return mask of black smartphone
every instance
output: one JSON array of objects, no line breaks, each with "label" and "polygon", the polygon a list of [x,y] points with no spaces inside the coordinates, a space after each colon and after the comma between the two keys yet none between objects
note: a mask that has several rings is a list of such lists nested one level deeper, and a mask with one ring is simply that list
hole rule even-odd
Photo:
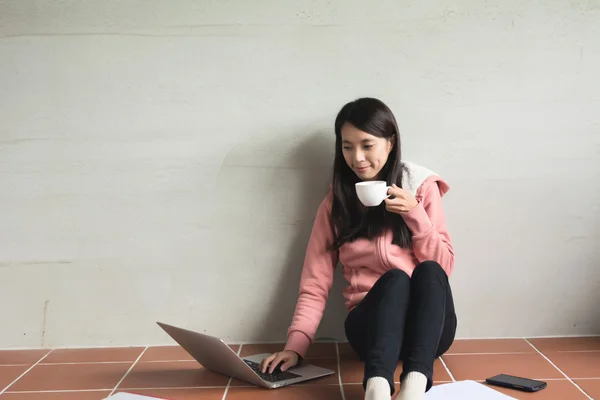
[{"label": "black smartphone", "polygon": [[486,379],[486,383],[507,388],[510,388],[527,392],[536,392],[543,389],[547,386],[546,382],[535,380],[519,377],[504,374],[500,374],[493,377]]}]

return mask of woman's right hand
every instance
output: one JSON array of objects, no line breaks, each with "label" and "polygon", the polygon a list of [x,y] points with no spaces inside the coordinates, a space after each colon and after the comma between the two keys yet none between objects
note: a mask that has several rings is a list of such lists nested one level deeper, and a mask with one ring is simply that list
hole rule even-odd
[{"label": "woman's right hand", "polygon": [[268,373],[273,373],[276,366],[283,362],[281,366],[281,371],[285,371],[290,368],[298,364],[299,360],[299,356],[296,352],[287,350],[288,351],[277,352],[266,358],[261,362],[261,369],[262,373],[266,373],[268,368]]}]

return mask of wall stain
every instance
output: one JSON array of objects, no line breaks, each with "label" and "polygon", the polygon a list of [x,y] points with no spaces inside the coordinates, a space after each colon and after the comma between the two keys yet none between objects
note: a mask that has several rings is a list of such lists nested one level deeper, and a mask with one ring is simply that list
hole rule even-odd
[{"label": "wall stain", "polygon": [[49,303],[49,299],[44,302],[43,315],[42,327],[41,340],[41,348],[45,348],[46,335],[47,319],[47,315]]},{"label": "wall stain", "polygon": [[45,265],[55,265],[59,264],[63,265],[67,264],[71,264],[74,262],[70,260],[25,260],[23,261],[13,261],[15,262],[7,261],[0,261],[0,267],[24,266]]}]

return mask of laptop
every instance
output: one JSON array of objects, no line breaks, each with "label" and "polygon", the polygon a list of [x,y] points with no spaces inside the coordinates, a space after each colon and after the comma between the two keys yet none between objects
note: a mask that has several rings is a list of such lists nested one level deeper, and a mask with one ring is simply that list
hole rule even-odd
[{"label": "laptop", "polygon": [[262,360],[270,355],[270,353],[258,354],[241,358],[222,339],[159,322],[156,322],[160,327],[197,361],[205,368],[229,377],[235,378],[260,387],[272,389],[290,385],[309,380],[334,374],[334,371],[302,362],[286,371],[282,371],[263,374],[260,370],[260,364]]}]

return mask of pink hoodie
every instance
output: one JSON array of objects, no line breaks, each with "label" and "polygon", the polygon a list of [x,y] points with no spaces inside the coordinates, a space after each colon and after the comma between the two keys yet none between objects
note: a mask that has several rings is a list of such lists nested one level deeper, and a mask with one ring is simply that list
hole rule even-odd
[{"label": "pink hoodie", "polygon": [[446,227],[441,198],[449,190],[449,186],[435,173],[423,167],[404,161],[410,171],[403,181],[402,187],[412,193],[418,201],[418,206],[402,216],[413,234],[412,249],[404,249],[392,243],[392,233],[388,232],[375,240],[360,239],[343,245],[338,252],[329,250],[334,238],[334,229],[330,219],[332,200],[331,190],[319,206],[307,248],[300,284],[299,296],[291,325],[288,331],[288,340],[284,350],[292,350],[304,357],[313,339],[321,320],[328,296],[332,286],[335,268],[339,260],[343,269],[343,275],[350,284],[343,291],[348,312],[358,304],[382,274],[393,268],[403,270],[410,276],[417,265],[421,262],[431,260],[438,262],[450,277],[454,267],[454,256],[452,244]]}]

